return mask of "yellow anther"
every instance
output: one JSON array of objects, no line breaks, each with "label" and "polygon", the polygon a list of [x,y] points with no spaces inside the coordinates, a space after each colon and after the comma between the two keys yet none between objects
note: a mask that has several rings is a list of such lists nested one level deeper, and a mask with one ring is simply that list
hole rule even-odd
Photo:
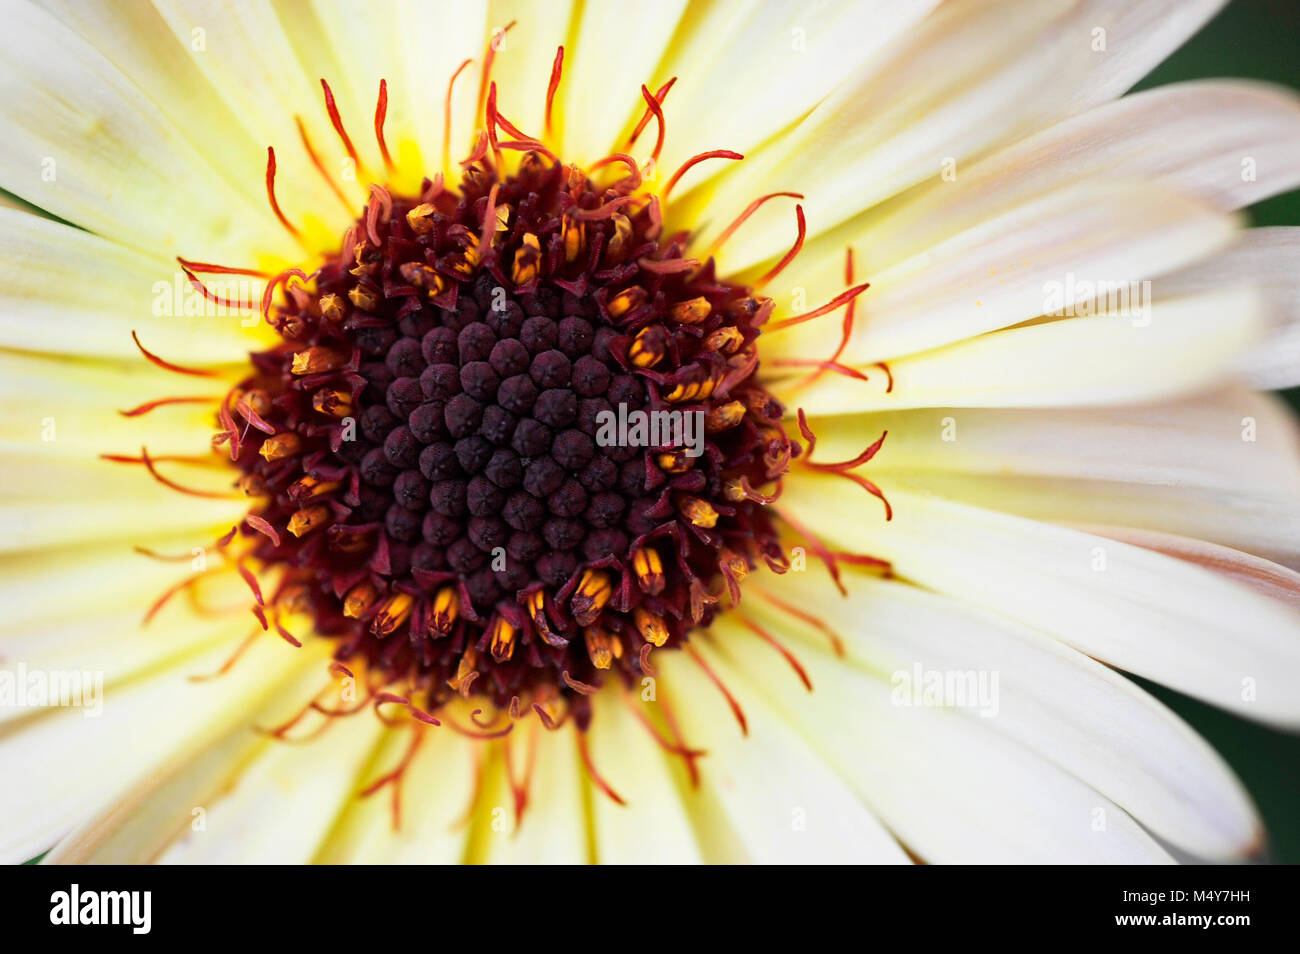
[{"label": "yellow anther", "polygon": [[412,611],[415,599],[407,593],[397,592],[386,598],[382,604],[371,625],[372,632],[379,636],[387,636],[401,626],[409,617]]},{"label": "yellow anther", "polygon": [[648,298],[648,294],[642,286],[634,286],[619,293],[607,303],[606,310],[611,317],[618,318],[646,302]]},{"label": "yellow anther", "polygon": [[330,292],[319,299],[319,305],[322,316],[327,320],[336,324],[342,321],[346,313],[346,307],[341,296]]},{"label": "yellow anther", "polygon": [[430,232],[434,229],[433,216],[436,210],[431,203],[421,203],[407,212],[406,219],[409,226],[416,235],[422,235]]},{"label": "yellow anther", "polygon": [[570,609],[579,626],[587,626],[595,621],[608,603],[613,593],[611,582],[607,574],[601,571],[589,569],[584,571],[579,581],[577,588],[570,601]]},{"label": "yellow anther", "polygon": [[492,619],[489,632],[490,638],[490,651],[494,660],[501,662],[509,660],[513,653],[517,635],[519,630],[502,616],[498,615]]},{"label": "yellow anther", "polygon": [[667,331],[660,325],[650,325],[638,332],[628,348],[628,360],[634,367],[649,368],[660,362],[667,353]]},{"label": "yellow anther", "polygon": [[534,279],[538,272],[541,254],[539,241],[536,235],[532,233],[524,233],[521,246],[516,250],[511,275],[512,282],[517,286],[526,284]]},{"label": "yellow anther", "polygon": [[285,432],[273,436],[263,441],[259,451],[267,461],[279,460],[293,455],[299,452],[302,446],[301,440],[295,432]]},{"label": "yellow anther", "polygon": [[708,502],[690,495],[684,495],[678,499],[678,506],[681,511],[693,525],[704,528],[712,528],[716,525],[719,514]]},{"label": "yellow anther", "polygon": [[351,588],[344,599],[343,612],[346,617],[356,619],[361,617],[374,603],[377,597],[377,592],[374,586],[368,581],[362,581]]},{"label": "yellow anther", "polygon": [[428,619],[427,627],[430,635],[436,638],[448,636],[458,616],[459,606],[459,595],[456,587],[448,585],[439,590],[435,596]]},{"label": "yellow anther", "polygon": [[287,529],[296,537],[301,537],[317,529],[328,521],[330,510],[322,504],[298,510],[293,514],[288,523]]},{"label": "yellow anther", "polygon": [[681,324],[698,324],[708,317],[711,312],[711,306],[708,300],[701,296],[674,305],[670,310],[669,314],[671,319]]},{"label": "yellow anther", "polygon": [[312,399],[312,407],[320,413],[339,418],[348,417],[352,412],[352,398],[348,392],[337,389],[323,389],[314,393]]},{"label": "yellow anther", "polygon": [[710,410],[706,418],[706,431],[711,433],[729,429],[738,425],[743,419],[747,409],[742,402],[734,400],[715,407]]},{"label": "yellow anther", "polygon": [[614,656],[611,636],[608,632],[598,627],[589,627],[584,630],[585,641],[588,655],[595,668],[602,670],[610,669]]},{"label": "yellow anther", "polygon": [[669,636],[668,630],[662,618],[656,614],[642,607],[636,607],[633,614],[636,627],[641,636],[649,643],[657,647],[664,646]]},{"label": "yellow anther", "polygon": [[348,291],[348,299],[359,309],[372,312],[376,310],[380,301],[377,294],[363,285],[358,284]]},{"label": "yellow anther", "polygon": [[348,356],[336,350],[321,346],[314,346],[293,354],[291,369],[292,374],[300,376],[336,370],[344,365],[348,361]]},{"label": "yellow anther", "polygon": [[654,549],[649,547],[641,547],[633,554],[633,568],[641,588],[645,592],[651,595],[657,595],[663,591],[666,583],[666,579],[662,562],[658,552]]}]

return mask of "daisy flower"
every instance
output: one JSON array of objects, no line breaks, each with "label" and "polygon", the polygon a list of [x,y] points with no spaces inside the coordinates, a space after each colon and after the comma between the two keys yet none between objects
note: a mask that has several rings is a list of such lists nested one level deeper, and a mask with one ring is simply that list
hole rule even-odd
[{"label": "daisy flower", "polygon": [[1216,0],[866,0],[615,3],[134,0],[122,4],[13,0],[1,36],[0,238],[4,459],[0,857],[65,862],[774,862],[1155,862],[1259,858],[1267,841],[1248,796],[1214,750],[1124,672],[1271,725],[1297,724],[1300,469],[1294,421],[1263,389],[1298,384],[1295,231],[1243,229],[1239,209],[1300,183],[1300,105],[1288,92],[1245,82],[1197,82],[1122,95],[1217,11]]}]

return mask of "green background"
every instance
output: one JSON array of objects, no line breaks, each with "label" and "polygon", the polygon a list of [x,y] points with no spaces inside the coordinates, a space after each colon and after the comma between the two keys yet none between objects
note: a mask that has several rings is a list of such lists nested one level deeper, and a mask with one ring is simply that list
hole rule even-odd
[{"label": "green background", "polygon": [[[1300,89],[1300,0],[1236,0],[1139,85],[1139,89],[1190,79],[1231,76],[1263,79]],[[1253,796],[1269,830],[1271,860],[1291,864],[1300,863],[1300,736],[1272,731],[1244,721],[1163,688],[1142,681],[1143,686],[1174,709],[1214,745],[1230,763]],[[1250,210],[1254,225],[1300,225],[1300,190],[1264,200]],[[1300,388],[1284,393],[1290,403],[1300,411]]]}]

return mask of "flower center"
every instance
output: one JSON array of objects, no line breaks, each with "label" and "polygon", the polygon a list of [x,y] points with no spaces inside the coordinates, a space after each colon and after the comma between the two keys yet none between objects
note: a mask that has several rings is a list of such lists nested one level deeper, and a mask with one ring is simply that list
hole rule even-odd
[{"label": "flower center", "polygon": [[[651,648],[676,646],[713,617],[723,588],[736,600],[739,581],[761,561],[783,566],[776,528],[758,489],[779,482],[798,449],[780,427],[784,409],[757,382],[756,340],[772,304],[683,254],[686,235],[663,235],[657,203],[641,192],[634,163],[625,177],[603,187],[578,168],[529,151],[514,174],[498,181],[485,162],[471,162],[457,191],[427,180],[421,196],[405,197],[375,186],[363,215],[305,282],[287,286],[271,317],[284,343],[252,357],[253,372],[225,401],[222,423],[245,490],[260,500],[247,529],[256,559],[285,573],[280,596],[311,610],[318,632],[337,639],[340,662],[358,659],[436,708],[454,693],[488,698],[497,707],[534,706],[546,721],[570,711],[580,726],[590,717],[586,699],[611,671],[628,681],[641,678]],[[615,177],[622,161],[613,156],[598,174]]]}]

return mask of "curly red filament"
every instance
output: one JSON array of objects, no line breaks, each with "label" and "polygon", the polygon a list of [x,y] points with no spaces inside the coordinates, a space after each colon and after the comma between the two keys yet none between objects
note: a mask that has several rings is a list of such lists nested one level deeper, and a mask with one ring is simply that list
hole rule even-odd
[{"label": "curly red filament", "polygon": [[743,735],[748,735],[748,728],[747,719],[742,708],[731,692],[698,652],[692,645],[687,644],[684,648],[713,684],[723,696],[740,727]]},{"label": "curly red filament", "polygon": [[767,202],[774,198],[787,197],[802,200],[806,197],[802,194],[794,192],[774,192],[757,198],[711,243],[705,253],[706,258],[713,256],[730,237],[760,208]]},{"label": "curly red filament", "polygon": [[472,59],[465,59],[453,73],[448,83],[444,106],[443,151],[442,164],[444,171],[451,167],[451,137],[452,115],[452,99],[455,82],[464,70],[472,63]]},{"label": "curly red filament", "polygon": [[[833,370],[839,367],[838,363],[851,337],[854,325],[856,304],[856,297],[848,302],[842,324],[840,342],[826,366],[819,366],[817,370],[797,386],[800,390],[813,384],[828,370]],[[855,280],[854,254],[851,246],[846,249],[844,279],[846,286],[852,286]],[[891,375],[886,393],[892,390],[892,377]],[[861,380],[866,380],[865,375]]]},{"label": "curly red filament", "polygon": [[126,417],[137,417],[151,412],[159,407],[186,404],[198,404],[217,403],[223,399],[216,396],[184,396],[164,398],[150,401],[128,410],[118,410],[119,415]]},{"label": "curly red filament", "polygon": [[261,269],[224,266],[218,264],[193,261],[177,256],[177,260],[183,268],[196,273],[205,274],[226,274],[270,278],[270,273]]},{"label": "curly red filament", "polygon": [[[871,380],[864,372],[833,360],[780,358],[768,362],[774,367],[781,367],[804,368],[810,367],[818,369],[816,375],[829,371],[851,379],[865,382]],[[803,387],[814,379],[810,379],[798,386]]]},{"label": "curly red filament", "polygon": [[178,374],[201,377],[215,377],[219,375],[216,370],[185,367],[168,362],[149,351],[142,345],[135,330],[131,330],[131,335],[135,344],[142,354],[149,362],[162,369]]},{"label": "curly red filament", "polygon": [[384,137],[384,126],[386,118],[388,105],[388,93],[386,79],[381,78],[374,119],[374,129],[377,142],[386,171],[391,175],[395,168],[394,164]]},{"label": "curly red filament", "polygon": [[843,582],[836,556],[817,535],[790,514],[789,509],[783,509],[780,515],[781,519],[806,541],[808,546],[827,568],[834,584],[842,596],[847,596],[848,592]]},{"label": "curly red filament", "polygon": [[647,109],[654,115],[657,125],[657,132],[656,143],[651,156],[651,162],[657,164],[660,155],[665,141],[666,126],[662,107],[656,98],[643,83],[641,87],[641,93],[647,104]]},{"label": "curly red filament", "polygon": [[[633,146],[650,121],[656,114],[656,110],[647,107],[640,120],[629,137],[627,144],[629,148]],[[656,108],[661,107],[669,91],[677,81],[677,77],[673,76],[655,92],[654,97]],[[662,116],[661,109],[657,114]]]},{"label": "curly red filament", "polygon": [[[243,299],[231,299],[227,296],[215,294],[201,281],[191,269],[182,264],[181,267],[191,286],[205,299],[224,308],[232,310],[250,310],[257,306],[255,301]],[[182,261],[178,257],[178,262]]]},{"label": "curly red filament", "polygon": [[475,115],[482,115],[489,86],[492,68],[498,51],[503,45],[506,34],[516,25],[517,21],[512,20],[503,27],[493,29],[484,53],[483,64],[480,77],[479,96]]},{"label": "curly red filament", "polygon": [[807,691],[812,692],[813,686],[810,678],[805,668],[794,654],[766,629],[742,613],[737,613],[737,620],[761,639],[775,649],[793,669]]},{"label": "curly red filament", "polygon": [[560,84],[562,75],[564,55],[564,48],[562,44],[557,48],[555,57],[553,61],[551,73],[546,95],[544,130],[549,137],[553,131],[553,108],[554,100]]},{"label": "curly red filament", "polygon": [[836,632],[817,616],[801,609],[761,588],[757,588],[755,593],[760,599],[769,603],[789,615],[807,624],[826,636],[831,645],[833,652],[840,657],[845,656],[845,647],[842,639]]},{"label": "curly red filament", "polygon": [[277,549],[281,544],[281,538],[276,528],[263,518],[254,514],[250,514],[245,517],[245,522],[252,528],[266,536]]},{"label": "curly red filament", "polygon": [[803,247],[807,232],[807,224],[802,205],[796,205],[797,231],[796,239],[792,247],[781,260],[755,283],[755,288],[760,288],[768,284],[793,262]]},{"label": "curly red filament", "polygon": [[268,145],[267,150],[267,163],[265,176],[267,197],[272,210],[278,220],[287,231],[296,238],[301,238],[301,231],[289,221],[283,212],[278,202],[275,191],[276,162],[274,148]]},{"label": "curly red filament", "polygon": [[863,283],[846,290],[821,307],[800,315],[770,323],[767,327],[768,331],[773,331],[803,323],[833,312],[865,291],[870,287],[870,283]]},{"label": "curly red filament", "polygon": [[320,83],[322,87],[326,109],[332,125],[342,144],[346,153],[359,171],[363,167],[358,154],[345,128],[331,88],[325,79],[321,78]]},{"label": "curly red filament", "polygon": [[326,169],[320,157],[316,151],[299,116],[295,116],[295,122],[300,139],[311,162],[323,180],[343,206],[351,213],[352,205],[349,201],[339,185]]},{"label": "curly red filament", "polygon": [[157,482],[170,489],[189,496],[212,499],[235,499],[238,495],[229,492],[207,491],[186,487],[160,474],[156,468],[153,460],[148,454],[147,450],[142,446],[141,451],[141,462],[149,473]]},{"label": "curly red filament", "polygon": [[597,771],[593,763],[588,747],[585,732],[579,731],[575,733],[577,741],[577,746],[585,769],[592,782],[610,799],[621,806],[626,806],[626,802],[604,779]]},{"label": "curly red filament", "polygon": [[738,161],[744,158],[742,154],[728,150],[711,150],[692,157],[682,164],[669,180],[661,194],[661,200],[666,203],[668,197],[672,190],[686,173],[692,168],[702,162],[711,159],[718,158]]}]

